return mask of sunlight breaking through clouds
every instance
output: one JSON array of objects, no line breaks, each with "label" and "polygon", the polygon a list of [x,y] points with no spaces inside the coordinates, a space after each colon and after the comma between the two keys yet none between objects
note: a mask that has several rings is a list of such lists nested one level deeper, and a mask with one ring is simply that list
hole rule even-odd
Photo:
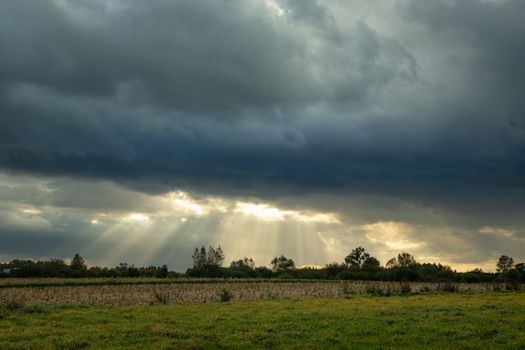
[{"label": "sunlight breaking through clouds", "polygon": [[[38,237],[48,234],[56,240],[40,257],[66,257],[73,251],[79,250],[95,264],[114,265],[124,261],[136,264],[148,264],[167,261],[177,270],[189,266],[192,248],[203,245],[223,245],[227,261],[249,256],[261,265],[268,265],[271,257],[284,254],[294,259],[298,265],[321,265],[343,259],[353,247],[364,246],[383,263],[403,251],[407,251],[423,261],[446,263],[463,270],[471,266],[479,266],[490,271],[489,259],[474,255],[452,227],[432,227],[399,220],[378,221],[373,219],[359,220],[359,216],[344,215],[340,212],[315,209],[307,204],[303,207],[281,205],[277,202],[267,202],[250,197],[246,199],[201,195],[179,189],[165,194],[144,194],[125,189],[111,182],[99,183],[93,186],[85,182],[69,180],[63,183],[48,180],[37,182],[29,178],[18,178],[2,175],[11,182],[7,185],[0,180],[0,190],[4,195],[0,202],[0,226],[18,232],[38,232]],[[492,240],[503,237],[518,243],[520,230],[494,225],[477,226],[473,236],[482,240]],[[83,200],[78,206],[74,205],[76,198],[66,192],[73,186],[78,189],[74,194]],[[432,246],[443,244],[444,250],[455,253],[437,255]],[[359,214],[360,202],[350,210]],[[28,193],[19,200],[12,199],[24,193]],[[20,244],[12,236],[11,245]],[[33,193],[38,193],[40,197],[36,201]]]},{"label": "sunlight breaking through clouds", "polygon": [[262,220],[275,221],[282,221],[288,219],[301,222],[310,223],[339,224],[340,222],[336,214],[332,213],[315,213],[281,209],[265,204],[260,204],[245,202],[237,202],[235,206],[234,212],[253,216]]},{"label": "sunlight breaking through clouds", "polygon": [[117,264],[130,256],[135,257],[127,262],[139,264],[148,263],[157,255],[174,256],[183,261],[189,260],[193,247],[203,245],[224,245],[227,259],[240,259],[247,255],[255,259],[260,265],[267,265],[271,256],[286,254],[293,257],[299,264],[318,263],[325,263],[331,253],[318,235],[319,230],[329,229],[342,226],[337,213],[308,210],[294,210],[260,202],[241,201],[219,197],[193,196],[186,192],[179,190],[163,195],[152,195],[147,197],[148,207],[155,209],[148,211],[111,211],[99,212],[86,218],[87,229],[93,236],[93,241],[82,250],[88,255],[102,255],[100,260],[109,265]]},{"label": "sunlight breaking through clouds", "polygon": [[235,210],[236,213],[240,213],[244,215],[251,215],[263,220],[275,221],[281,221],[285,219],[286,212],[274,207],[271,207],[265,204],[258,204],[241,202],[237,202]]},{"label": "sunlight breaking through clouds", "polygon": [[41,210],[30,208],[32,209],[23,209],[22,211],[24,214],[37,215],[41,213],[42,212]]},{"label": "sunlight breaking through clouds", "polygon": [[62,257],[95,244],[85,255],[93,261],[145,261],[183,267],[191,262],[191,250],[197,245],[222,244],[231,257],[250,254],[264,265],[273,254],[293,254],[298,264],[341,261],[351,249],[361,245],[383,262],[402,251],[463,266],[496,260],[502,253],[523,261],[525,249],[525,104],[523,100],[525,8],[520,0],[432,0],[346,1],[282,0],[186,1],[72,0],[22,1],[0,1],[0,260],[10,257]]},{"label": "sunlight breaking through clouds", "polygon": [[138,222],[146,222],[150,220],[149,216],[139,213],[133,213],[126,217],[126,220]]},{"label": "sunlight breaking through clouds", "polygon": [[397,251],[406,250],[417,249],[425,246],[425,242],[421,242],[411,241],[409,238],[413,232],[413,228],[409,225],[399,222],[376,222],[376,223],[364,225],[363,228],[365,232],[365,236],[370,242],[381,244],[391,250],[399,250]]},{"label": "sunlight breaking through clouds", "polygon": [[200,201],[192,197],[187,193],[179,190],[179,191],[173,192],[167,195],[168,199],[172,202],[173,209],[178,212],[186,213],[190,215],[203,216],[215,211],[218,212],[227,212],[227,207],[223,199],[208,197]]}]

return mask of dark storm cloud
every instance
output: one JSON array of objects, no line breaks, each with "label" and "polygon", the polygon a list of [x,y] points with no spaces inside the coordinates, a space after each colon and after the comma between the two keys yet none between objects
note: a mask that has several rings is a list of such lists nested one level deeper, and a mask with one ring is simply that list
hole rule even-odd
[{"label": "dark storm cloud", "polygon": [[40,1],[2,2],[0,16],[0,164],[5,171],[114,180],[145,192],[163,192],[178,187],[228,195],[249,195],[271,198],[320,192],[344,195],[382,195],[463,212],[489,221],[520,220],[524,206],[525,165],[524,46],[524,7],[517,1],[491,2],[403,1],[396,7],[404,27],[392,27],[390,33],[379,32],[363,18],[343,28],[328,4],[312,1],[254,2],[238,1],[66,2]]},{"label": "dark storm cloud", "polygon": [[436,44],[446,45],[443,55],[447,60],[447,65],[471,90],[462,96],[475,112],[479,112],[476,107],[491,108],[491,118],[505,119],[513,126],[523,125],[524,117],[523,112],[525,108],[523,82],[525,78],[525,66],[522,61],[525,56],[525,25],[522,19],[525,12],[525,4],[521,1],[512,0],[504,1],[478,1],[470,0],[447,2],[442,1],[428,2],[410,2],[405,8],[407,17],[419,23],[423,28],[425,36],[432,36]]},{"label": "dark storm cloud", "polygon": [[[48,88],[63,94],[113,98],[120,94],[143,103],[161,104],[172,109],[216,114],[224,110],[231,112],[246,108],[267,108],[308,103],[325,99],[352,98],[351,92],[361,94],[365,90],[392,78],[401,67],[377,61],[383,54],[380,39],[363,23],[354,32],[329,42],[319,32],[336,32],[326,10],[313,2],[290,2],[290,17],[280,18],[263,2],[232,1],[223,2],[154,1],[147,4],[138,2],[114,2],[116,9],[102,2],[66,2],[62,6],[52,1],[38,2],[24,1],[3,4],[1,49],[8,54],[1,59],[3,87],[8,89],[17,84],[22,83]],[[385,43],[385,50],[394,59],[403,60],[407,54],[393,43]],[[359,70],[345,69],[344,64],[353,61],[360,65]],[[340,87],[346,95],[340,97]]]}]

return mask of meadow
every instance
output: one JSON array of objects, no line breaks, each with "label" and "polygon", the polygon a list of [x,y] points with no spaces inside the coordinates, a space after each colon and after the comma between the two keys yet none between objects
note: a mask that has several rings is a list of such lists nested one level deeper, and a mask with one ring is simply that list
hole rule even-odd
[{"label": "meadow", "polygon": [[277,298],[261,300],[157,305],[140,304],[121,306],[68,305],[13,305],[0,309],[0,349],[218,349],[222,348],[243,349],[322,349],[326,348],[365,349],[525,349],[525,294],[521,292],[490,292],[486,293],[440,293],[383,297],[368,295],[349,295],[330,298]]}]

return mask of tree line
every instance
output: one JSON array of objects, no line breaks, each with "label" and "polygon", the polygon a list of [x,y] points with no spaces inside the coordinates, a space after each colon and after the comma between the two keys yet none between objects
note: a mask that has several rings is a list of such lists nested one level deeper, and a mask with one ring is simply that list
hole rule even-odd
[{"label": "tree line", "polygon": [[[0,277],[51,277],[74,278],[85,277],[97,278],[102,277],[106,278],[127,277],[151,277],[164,278],[168,277],[170,273],[167,265],[158,266],[136,267],[123,262],[113,268],[93,266],[88,268],[83,258],[77,252],[68,264],[63,259],[55,259],[34,261],[30,260],[21,260],[17,259],[5,264],[0,263]],[[171,275],[174,276],[173,271]]]},{"label": "tree line", "polygon": [[160,278],[175,277],[242,278],[316,279],[366,280],[389,281],[415,281],[438,282],[448,281],[461,282],[507,282],[520,283],[525,282],[525,263],[515,263],[512,257],[502,255],[496,263],[496,273],[487,272],[477,269],[467,272],[457,272],[446,265],[431,263],[419,263],[411,253],[403,252],[391,259],[383,266],[362,247],[356,247],[339,263],[330,263],[321,268],[297,268],[293,260],[283,255],[275,257],[269,262],[269,266],[257,266],[251,257],[232,261],[228,267],[223,267],[225,256],[221,247],[205,247],[195,248],[192,256],[193,264],[184,274],[169,271],[167,265],[157,266],[137,267],[123,263],[113,268],[93,266],[89,268],[78,252],[69,263],[59,259],[37,261],[25,260],[14,260],[8,263],[0,264],[0,276],[5,277],[131,277],[155,277]]},{"label": "tree line", "polygon": [[480,268],[467,272],[458,272],[446,265],[431,263],[419,263],[411,253],[403,252],[392,258],[382,267],[378,259],[372,256],[362,247],[356,247],[347,255],[341,263],[336,262],[328,264],[321,268],[297,268],[293,260],[283,255],[273,258],[270,262],[270,267],[262,266],[255,266],[253,259],[247,257],[231,262],[229,267],[223,267],[224,255],[221,247],[209,247],[208,252],[204,246],[199,249],[195,248],[193,259],[193,266],[187,270],[185,275],[189,277],[255,278],[308,279],[372,280],[385,281],[464,282],[470,283],[479,282],[502,282],[513,281],[518,283],[525,282],[525,269],[523,263],[515,264],[512,258],[504,255],[496,263],[497,273],[484,272]]}]

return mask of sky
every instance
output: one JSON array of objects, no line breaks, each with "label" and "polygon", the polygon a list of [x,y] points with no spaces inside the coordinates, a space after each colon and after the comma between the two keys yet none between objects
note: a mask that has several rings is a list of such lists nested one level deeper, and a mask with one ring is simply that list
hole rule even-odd
[{"label": "sky", "polygon": [[490,272],[502,253],[525,261],[525,3],[520,0],[343,0],[179,0],[42,0],[0,1],[0,260],[70,258],[78,251],[90,265],[112,266],[124,261],[134,265],[167,264],[171,270],[183,271],[190,266],[194,246],[222,246],[228,262],[247,256],[263,267],[276,255],[285,254],[301,266],[341,262],[354,247],[361,246],[383,263],[401,252],[410,252],[421,262],[441,262],[463,272],[478,266]]}]

